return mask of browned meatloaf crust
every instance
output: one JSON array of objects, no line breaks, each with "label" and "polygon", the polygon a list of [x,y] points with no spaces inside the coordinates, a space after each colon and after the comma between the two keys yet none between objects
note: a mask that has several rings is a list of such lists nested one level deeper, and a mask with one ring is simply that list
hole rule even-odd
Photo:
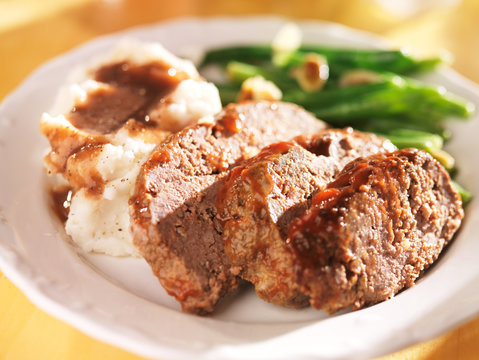
[{"label": "browned meatloaf crust", "polygon": [[289,235],[295,274],[303,292],[309,296],[312,307],[332,313],[351,306],[356,309],[388,299],[402,289],[411,286],[424,269],[434,261],[459,227],[463,216],[463,211],[460,197],[453,187],[448,174],[440,164],[425,151],[406,149],[387,154],[378,154],[352,161],[325,190],[314,196],[312,207],[300,218],[292,222]]},{"label": "browned meatloaf crust", "polygon": [[362,156],[395,150],[394,146],[387,140],[369,133],[358,132],[349,128],[344,130],[330,129],[324,130],[314,135],[297,137],[292,141],[273,144],[262,150],[259,154],[233,169],[218,198],[218,209],[220,216],[224,222],[223,235],[226,253],[234,269],[243,278],[253,283],[258,296],[267,301],[276,304],[296,308],[308,306],[309,298],[300,291],[294,277],[291,253],[286,245],[289,225],[292,219],[303,214],[309,206],[312,195],[326,186],[341,170],[348,162]]},{"label": "browned meatloaf crust", "polygon": [[224,253],[221,224],[216,217],[216,197],[225,176],[231,167],[258,153],[261,148],[273,142],[290,139],[296,135],[314,133],[325,128],[325,124],[294,104],[262,101],[228,105],[217,117],[213,124],[200,124],[189,127],[171,136],[155,150],[143,166],[138,177],[134,194],[130,200],[131,227],[135,246],[147,261],[165,289],[181,303],[183,311],[201,314],[211,312],[220,298],[237,286],[237,275],[231,271],[229,262]]}]

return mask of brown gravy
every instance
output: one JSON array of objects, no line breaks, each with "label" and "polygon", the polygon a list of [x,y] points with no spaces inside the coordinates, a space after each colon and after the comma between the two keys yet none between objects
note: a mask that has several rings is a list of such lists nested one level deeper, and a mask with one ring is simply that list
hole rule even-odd
[{"label": "brown gravy", "polygon": [[72,189],[68,186],[63,186],[59,187],[55,187],[50,189],[50,207],[52,211],[60,221],[64,224],[67,220],[69,212],[72,194]]},{"label": "brown gravy", "polygon": [[215,126],[215,130],[221,132],[225,131],[231,133],[238,133],[242,130],[243,126],[244,118],[244,114],[235,112],[229,112],[222,117],[218,120]]},{"label": "brown gravy", "polygon": [[125,62],[120,62],[100,67],[93,75],[93,79],[109,85],[108,87],[99,89],[90,94],[85,102],[74,107],[68,115],[68,120],[77,128],[96,134],[108,134],[120,129],[130,118],[142,123],[148,124],[150,120],[148,114],[151,107],[159,102],[163,98],[174,90],[181,81],[189,78],[188,74],[177,70],[162,62],[154,62],[142,65],[136,65]]}]

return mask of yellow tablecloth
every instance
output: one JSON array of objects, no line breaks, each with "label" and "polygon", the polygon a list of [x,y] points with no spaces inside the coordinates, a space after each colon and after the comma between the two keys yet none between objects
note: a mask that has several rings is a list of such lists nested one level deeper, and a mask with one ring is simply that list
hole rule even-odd
[{"label": "yellow tablecloth", "polygon": [[[382,35],[398,46],[407,46],[420,53],[429,53],[444,49],[450,51],[455,59],[453,67],[458,71],[475,82],[479,81],[479,4],[477,0],[446,1],[447,5],[437,5],[412,14],[404,14],[380,7],[381,1],[363,0],[294,0],[245,0],[241,1],[209,0],[105,0],[101,1],[89,0],[2,0],[0,4],[0,99],[7,95],[36,67],[53,56],[60,54],[85,41],[99,35],[137,25],[185,16],[275,14],[298,19],[317,19],[333,21]],[[16,287],[0,273],[0,360],[49,359],[73,360],[78,359],[137,359],[141,358],[93,339],[46,314],[32,305]],[[430,341],[381,358],[385,359],[479,359],[479,317],[461,327]],[[396,3],[405,5],[402,1],[388,0],[389,4]],[[420,5],[427,3],[417,0]]]}]

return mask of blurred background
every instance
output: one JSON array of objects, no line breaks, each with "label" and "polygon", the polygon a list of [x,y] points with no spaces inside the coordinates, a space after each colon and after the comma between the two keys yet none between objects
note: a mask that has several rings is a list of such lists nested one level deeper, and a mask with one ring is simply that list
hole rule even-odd
[{"label": "blurred background", "polygon": [[[149,23],[185,16],[211,16],[223,14],[236,15],[273,14],[299,19],[317,19],[337,22],[378,34],[390,39],[393,45],[408,47],[421,55],[446,49],[454,56],[454,68],[474,81],[479,82],[479,69],[476,65],[479,54],[479,0],[348,0],[339,1],[331,0],[227,0],[59,0],[0,0],[0,69],[10,69],[2,72],[0,97],[4,96],[40,63],[96,36],[140,24]],[[20,54],[11,64],[13,54]]]},{"label": "blurred background", "polygon": [[[244,15],[277,15],[297,19],[310,19],[332,21],[380,35],[389,40],[392,46],[409,48],[418,56],[447,51],[453,56],[452,67],[471,80],[479,84],[479,0],[473,0],[309,0],[173,0],[0,0],[0,101],[40,64],[94,37],[133,26],[189,16]],[[30,304],[20,291],[0,273],[0,359],[22,360],[27,359],[141,359],[133,355],[90,338],[67,325],[47,315]],[[459,328],[426,343],[417,345],[380,359],[479,359],[479,319],[475,319]]]}]

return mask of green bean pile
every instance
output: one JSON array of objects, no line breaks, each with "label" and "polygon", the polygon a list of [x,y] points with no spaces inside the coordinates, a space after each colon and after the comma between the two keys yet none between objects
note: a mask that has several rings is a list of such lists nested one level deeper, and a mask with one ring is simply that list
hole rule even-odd
[{"label": "green bean pile", "polygon": [[[218,67],[224,71],[225,81],[215,83],[219,90],[223,105],[236,101],[242,84],[248,78],[259,76],[274,83],[282,91],[282,100],[300,105],[334,127],[351,126],[359,130],[372,132],[390,139],[399,148],[413,147],[429,151],[454,176],[457,172],[453,157],[442,149],[451,136],[445,125],[445,121],[451,119],[466,119],[472,116],[475,107],[472,103],[447,91],[444,87],[430,85],[407,76],[432,70],[445,63],[441,57],[417,59],[400,50],[363,50],[341,49],[310,45],[302,45],[290,53],[279,62],[275,60],[274,48],[270,45],[246,45],[212,49],[206,52],[199,66],[201,71],[211,66]],[[308,54],[317,54],[326,60],[327,78],[321,89],[314,91],[305,90],[291,72],[305,63]],[[348,74],[363,70],[373,75],[373,81],[344,85],[343,81]],[[471,194],[456,183],[465,205],[471,200]]]}]

